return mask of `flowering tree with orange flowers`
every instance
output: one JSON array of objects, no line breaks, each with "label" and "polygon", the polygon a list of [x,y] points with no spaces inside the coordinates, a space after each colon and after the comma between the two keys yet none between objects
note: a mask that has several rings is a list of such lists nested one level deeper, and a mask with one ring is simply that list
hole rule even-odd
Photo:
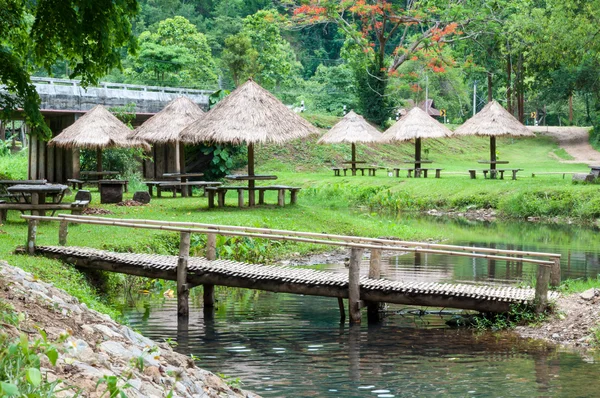
[{"label": "flowering tree with orange flowers", "polygon": [[434,72],[443,72],[448,61],[441,56],[443,47],[455,37],[461,34],[461,27],[468,19],[469,8],[465,3],[469,0],[404,0],[400,1],[378,0],[307,0],[294,7],[294,20],[301,24],[336,23],[345,34],[355,51],[353,56],[362,57],[363,61],[356,64],[360,67],[355,68],[359,99],[363,114],[374,123],[382,124],[392,112],[386,97],[386,90],[388,78],[396,73],[399,67],[409,60],[416,58],[426,61],[426,65]]}]

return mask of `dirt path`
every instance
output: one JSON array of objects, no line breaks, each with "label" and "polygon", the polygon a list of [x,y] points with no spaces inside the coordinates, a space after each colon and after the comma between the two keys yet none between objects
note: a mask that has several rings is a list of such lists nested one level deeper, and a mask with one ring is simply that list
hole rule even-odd
[{"label": "dirt path", "polygon": [[539,126],[533,127],[528,127],[537,134],[543,134],[555,138],[563,149],[575,159],[573,160],[560,160],[561,163],[585,163],[589,165],[595,165],[600,164],[600,152],[593,149],[589,142],[589,132],[592,127],[569,127],[547,126]]}]

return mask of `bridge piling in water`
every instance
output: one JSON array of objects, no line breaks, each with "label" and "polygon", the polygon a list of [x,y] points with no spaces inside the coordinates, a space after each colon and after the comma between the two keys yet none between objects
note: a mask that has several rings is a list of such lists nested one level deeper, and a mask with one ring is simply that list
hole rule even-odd
[{"label": "bridge piling in water", "polygon": [[[203,305],[205,317],[207,313],[212,313],[214,309],[215,298],[214,297],[214,284],[203,284]],[[206,256],[207,260],[216,260],[216,233],[207,233]]]},{"label": "bridge piling in water", "polygon": [[190,245],[191,234],[188,232],[180,232],[180,245],[179,256],[177,266],[177,297],[178,317],[188,318],[189,314],[189,286],[187,282],[187,273]]},{"label": "bridge piling in water", "polygon": [[[371,279],[380,279],[381,275],[381,263],[382,249],[371,249],[370,258],[369,272],[368,277]],[[372,301],[367,301],[367,319],[369,324],[379,323],[381,320],[381,311],[384,303]]]},{"label": "bridge piling in water", "polygon": [[350,324],[361,324],[361,313],[360,284],[360,264],[362,259],[363,249],[353,247],[351,250],[349,270],[348,289],[348,301]]}]

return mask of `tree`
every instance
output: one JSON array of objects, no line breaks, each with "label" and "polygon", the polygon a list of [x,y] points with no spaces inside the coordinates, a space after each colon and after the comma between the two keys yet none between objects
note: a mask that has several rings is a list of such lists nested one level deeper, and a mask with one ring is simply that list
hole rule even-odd
[{"label": "tree", "polygon": [[259,70],[257,63],[258,57],[258,52],[253,48],[251,39],[247,35],[241,34],[228,37],[225,41],[225,49],[222,56],[222,63],[227,66],[233,78],[235,85],[239,86],[240,82],[256,75]]},{"label": "tree", "polygon": [[42,136],[47,136],[51,133],[39,111],[39,97],[29,77],[30,73],[37,67],[43,67],[50,73],[53,65],[60,60],[66,60],[70,66],[71,78],[80,77],[83,86],[96,83],[97,79],[113,68],[121,66],[121,51],[126,48],[135,51],[135,40],[131,33],[131,20],[137,12],[137,0],[115,0],[111,1],[81,0],[60,1],[56,0],[0,0],[0,84],[6,86],[8,94],[0,93],[0,107],[4,118],[8,118],[11,112],[18,108],[22,108],[33,133]]},{"label": "tree", "polygon": [[129,71],[129,75],[145,83],[180,85],[191,87],[212,87],[217,83],[216,67],[205,36],[197,31],[196,27],[183,17],[178,16],[159,22],[155,32],[145,31],[140,36],[140,51],[139,56],[135,61],[135,69]]},{"label": "tree", "polygon": [[252,44],[258,55],[257,60],[260,70],[256,76],[256,80],[262,85],[271,88],[287,82],[291,81],[293,76],[298,73],[301,67],[289,43],[281,35],[279,24],[283,22],[283,18],[274,10],[263,10],[244,18],[242,33],[251,39]]},{"label": "tree", "polygon": [[[461,0],[439,1],[416,1],[400,2],[384,0],[355,1],[333,0],[311,0],[306,4],[296,7],[294,12],[296,21],[312,24],[316,23],[335,22],[352,44],[351,54],[355,57],[362,55],[363,60],[354,63],[359,99],[363,114],[372,121],[381,124],[386,120],[391,110],[387,103],[386,92],[388,76],[417,53],[439,53],[450,35],[458,32],[458,20],[463,17],[465,11]],[[440,68],[438,61],[432,61],[431,69]]]}]

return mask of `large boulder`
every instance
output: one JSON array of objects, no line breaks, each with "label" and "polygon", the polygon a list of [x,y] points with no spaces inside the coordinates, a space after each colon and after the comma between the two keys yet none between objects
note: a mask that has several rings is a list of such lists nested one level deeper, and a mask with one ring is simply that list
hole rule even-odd
[{"label": "large boulder", "polygon": [[145,191],[138,191],[134,193],[133,198],[134,201],[146,204],[150,203],[151,199],[149,192]]},{"label": "large boulder", "polygon": [[590,174],[579,173],[575,173],[574,175],[573,173],[572,181],[575,182],[593,182],[595,178],[594,175]]}]

